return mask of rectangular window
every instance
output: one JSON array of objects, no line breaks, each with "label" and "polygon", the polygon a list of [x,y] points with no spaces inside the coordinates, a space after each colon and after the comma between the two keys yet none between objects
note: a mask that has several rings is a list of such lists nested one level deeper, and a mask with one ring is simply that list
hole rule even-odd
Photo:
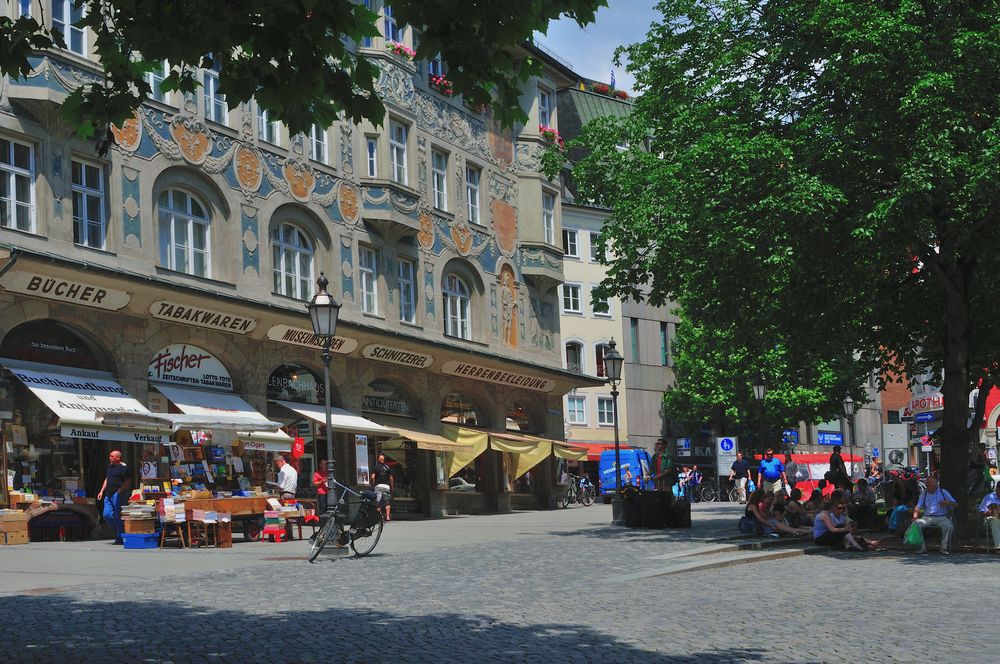
[{"label": "rectangular window", "polygon": [[416,323],[416,267],[414,262],[406,259],[401,259],[398,264],[399,310],[400,320],[403,322],[412,323]]},{"label": "rectangular window", "polygon": [[590,260],[593,262],[599,262],[601,255],[601,249],[600,234],[595,232],[589,233],[590,247]]},{"label": "rectangular window", "polygon": [[596,295],[596,286],[591,291],[591,303],[594,316],[611,317],[610,306],[608,298],[601,298]]},{"label": "rectangular window", "polygon": [[30,17],[32,16],[32,0],[19,0],[19,16]]},{"label": "rectangular window", "polygon": [[366,247],[359,247],[359,271],[362,309],[364,313],[378,314],[377,283],[377,255],[374,249]]},{"label": "rectangular window", "polygon": [[887,412],[887,424],[900,424],[900,415],[898,410],[890,409]]},{"label": "rectangular window", "polygon": [[595,347],[595,357],[596,375],[599,377],[606,377],[606,370],[604,360],[604,355],[607,348],[606,344],[597,344]]},{"label": "rectangular window", "polygon": [[639,320],[636,318],[630,318],[629,321],[631,358],[629,358],[632,363],[639,364],[640,362],[640,350],[639,327]]},{"label": "rectangular window", "polygon": [[391,6],[386,6],[383,8],[384,20],[384,26],[385,38],[387,41],[402,42],[402,31],[393,15],[393,11]]},{"label": "rectangular window", "polygon": [[614,425],[615,421],[614,405],[612,397],[598,397],[597,401],[598,413],[598,423],[601,425]]},{"label": "rectangular window", "polygon": [[578,285],[572,284],[563,284],[563,311],[567,313],[582,313],[580,292],[582,288]]},{"label": "rectangular window", "polygon": [[578,231],[563,229],[562,233],[563,239],[563,249],[566,256],[579,258],[578,237]]},{"label": "rectangular window", "polygon": [[567,396],[567,413],[566,417],[567,423],[584,425],[587,423],[586,416],[586,407],[585,409],[586,399],[584,396]]},{"label": "rectangular window", "polygon": [[258,107],[258,133],[260,140],[276,145],[280,145],[278,129],[278,122],[270,119],[268,111],[262,108]]},{"label": "rectangular window", "polygon": [[392,170],[392,180],[403,185],[407,185],[407,140],[408,128],[404,125],[394,122],[390,122],[390,158]]},{"label": "rectangular window", "polygon": [[53,0],[52,6],[53,22],[53,29],[57,30],[62,33],[68,50],[78,55],[86,56],[86,28],[75,27],[74,24],[78,23],[83,17],[83,5],[76,6],[74,0]]},{"label": "rectangular window", "polygon": [[310,131],[309,142],[310,158],[313,160],[323,164],[327,164],[328,155],[327,142],[327,131],[318,125],[312,125]]},{"label": "rectangular window", "polygon": [[448,158],[446,154],[438,151],[432,151],[432,184],[434,200],[434,206],[441,210],[447,211],[448,207],[447,202],[447,168]]},{"label": "rectangular window", "polygon": [[204,83],[205,115],[207,119],[224,125],[228,125],[228,117],[229,109],[224,94],[219,93],[219,73],[217,69],[209,69],[204,71]]},{"label": "rectangular window", "polygon": [[542,214],[544,237],[544,242],[548,244],[554,244],[554,238],[555,218],[554,214],[555,206],[555,196],[548,193],[543,193],[542,198]]},{"label": "rectangular window", "polygon": [[552,93],[544,88],[538,88],[538,102],[539,124],[550,128],[552,121],[552,112],[553,108],[552,99]]},{"label": "rectangular window", "polygon": [[467,214],[470,222],[480,224],[480,192],[481,170],[472,166],[466,166],[466,173]]},{"label": "rectangular window", "polygon": [[30,232],[34,232],[34,179],[33,148],[27,144],[0,138],[0,225],[7,228]]},{"label": "rectangular window", "polygon": [[378,176],[378,168],[377,157],[378,153],[377,148],[377,137],[366,137],[366,144],[367,166],[367,173],[368,177],[374,178]]},{"label": "rectangular window", "polygon": [[[367,36],[362,38],[362,47],[371,48],[373,44],[373,37]],[[374,0],[364,0],[364,4],[367,9],[372,12],[377,14],[374,3]]]},{"label": "rectangular window", "polygon": [[106,226],[104,173],[102,168],[89,163],[72,160],[72,183],[74,234],[74,243],[98,249],[105,249]]},{"label": "rectangular window", "polygon": [[162,61],[157,69],[146,73],[146,81],[150,87],[150,98],[159,102],[167,102],[167,94],[161,90],[160,85],[169,74],[169,68],[166,61]]},{"label": "rectangular window", "polygon": [[667,322],[660,322],[660,342],[661,366],[668,366],[669,358],[668,333]]},{"label": "rectangular window", "polygon": [[565,345],[566,357],[566,367],[568,371],[579,374],[583,372],[583,367],[582,346],[578,343],[572,342]]},{"label": "rectangular window", "polygon": [[442,57],[439,52],[435,57],[428,61],[428,76],[443,76],[445,72]]}]

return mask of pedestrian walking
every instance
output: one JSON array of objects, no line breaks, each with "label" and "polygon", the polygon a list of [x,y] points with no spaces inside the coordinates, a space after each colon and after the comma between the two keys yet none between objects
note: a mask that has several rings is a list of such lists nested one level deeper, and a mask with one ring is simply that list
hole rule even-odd
[{"label": "pedestrian walking", "polygon": [[796,485],[799,466],[797,462],[795,462],[791,453],[786,453],[784,460],[785,470],[788,484],[790,490],[795,488]]},{"label": "pedestrian walking", "polygon": [[829,463],[829,470],[826,478],[828,482],[836,487],[841,487],[845,481],[849,481],[849,476],[843,459],[840,453],[842,448],[838,445],[833,447],[833,451],[830,456]]},{"label": "pedestrian walking", "polygon": [[126,466],[122,461],[122,453],[116,449],[109,453],[109,466],[107,470],[106,477],[97,495],[99,501],[103,499],[103,506],[102,515],[105,521],[115,532],[115,544],[123,545],[123,524],[121,516],[122,507],[127,503],[131,493],[131,478]]},{"label": "pedestrian walking", "polygon": [[747,499],[747,484],[751,479],[750,464],[749,460],[745,459],[742,452],[738,451],[736,455],[736,459],[731,466],[731,471],[729,477],[729,481],[734,481],[737,489],[739,498],[739,504],[745,504]]},{"label": "pedestrian walking", "polygon": [[654,445],[655,449],[651,462],[651,474],[654,481],[656,490],[669,492],[673,483],[670,478],[674,471],[674,465],[673,458],[666,452],[666,441],[660,437]]},{"label": "pedestrian walking", "polygon": [[384,511],[385,521],[391,521],[391,502],[392,498],[391,493],[394,486],[394,479],[392,469],[386,462],[384,454],[379,454],[377,461],[372,474],[373,487],[376,492],[382,494],[384,501]]},{"label": "pedestrian walking", "polygon": [[783,486],[782,482],[787,480],[784,466],[780,459],[775,458],[773,449],[769,448],[765,451],[764,459],[761,462],[759,467],[757,484],[764,489],[764,492],[778,494],[783,492]]}]

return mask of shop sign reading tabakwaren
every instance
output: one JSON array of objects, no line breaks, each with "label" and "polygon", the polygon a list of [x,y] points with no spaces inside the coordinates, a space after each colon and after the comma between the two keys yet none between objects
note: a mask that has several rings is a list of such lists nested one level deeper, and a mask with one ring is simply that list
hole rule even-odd
[{"label": "shop sign reading tabakwaren", "polygon": [[149,311],[154,318],[238,334],[246,334],[254,330],[257,324],[257,320],[239,316],[229,313],[166,301],[156,301],[151,304]]}]

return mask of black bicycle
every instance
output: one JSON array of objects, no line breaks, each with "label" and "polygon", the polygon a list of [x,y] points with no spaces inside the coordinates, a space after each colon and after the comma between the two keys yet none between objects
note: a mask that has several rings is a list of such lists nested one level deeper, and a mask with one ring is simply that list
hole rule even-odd
[{"label": "black bicycle", "polygon": [[[383,514],[379,504],[384,500],[383,494],[370,490],[364,490],[359,493],[334,480],[335,486],[343,489],[339,498],[332,519],[330,517],[313,539],[308,558],[309,562],[314,562],[326,545],[332,541],[338,547],[350,546],[356,557],[362,557],[369,554],[376,546],[380,538],[384,525]],[[355,496],[361,499],[353,519],[349,519],[349,496]]]}]

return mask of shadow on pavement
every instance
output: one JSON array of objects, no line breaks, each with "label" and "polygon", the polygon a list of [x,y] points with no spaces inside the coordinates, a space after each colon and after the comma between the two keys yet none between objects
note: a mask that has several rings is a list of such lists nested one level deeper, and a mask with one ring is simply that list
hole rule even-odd
[{"label": "shadow on pavement", "polygon": [[[365,662],[430,662],[448,658],[447,653],[462,653],[461,659],[472,658],[481,662],[554,662],[590,661],[662,663],[761,661],[767,654],[758,649],[738,649],[667,656],[642,649],[586,627],[558,624],[514,625],[483,616],[448,613],[422,616],[395,616],[389,610],[324,608],[268,614],[264,595],[254,613],[236,609],[204,609],[153,599],[119,602],[86,602],[59,595],[17,597],[17,618],[5,620],[5,650],[16,661],[139,661],[146,662],[265,661],[270,663],[312,661]],[[316,608],[324,590],[314,589],[311,604]],[[145,588],[144,595],[155,595],[155,589]]]}]

